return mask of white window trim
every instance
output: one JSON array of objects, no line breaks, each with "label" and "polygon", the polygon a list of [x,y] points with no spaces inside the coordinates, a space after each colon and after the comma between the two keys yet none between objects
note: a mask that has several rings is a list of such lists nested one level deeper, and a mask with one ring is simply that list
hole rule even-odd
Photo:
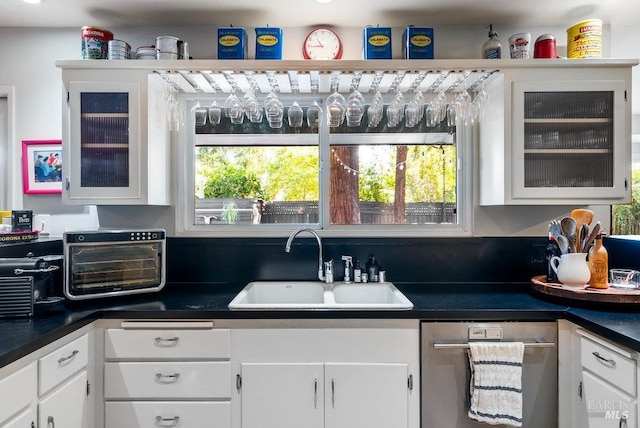
[{"label": "white window trim", "polygon": [[[304,224],[304,226],[317,230],[321,237],[467,237],[472,235],[473,187],[473,163],[474,129],[470,127],[459,127],[457,134],[458,146],[458,211],[459,224],[397,225],[329,225],[329,207],[327,203],[321,204],[320,224]],[[193,115],[189,114],[196,101],[194,98],[182,97],[181,102],[185,113],[185,123],[178,132],[178,152],[176,165],[176,235],[182,237],[285,237],[303,225],[299,224],[235,225],[195,225],[195,200],[192,189],[195,189],[195,133],[186,131],[194,129]],[[320,137],[320,190],[321,200],[329,201],[329,175],[326,171],[327,161],[330,157],[329,134],[327,129],[321,129],[319,133]],[[203,96],[198,98],[200,103],[209,103],[213,100]],[[323,121],[321,126],[327,128],[327,124]]]}]

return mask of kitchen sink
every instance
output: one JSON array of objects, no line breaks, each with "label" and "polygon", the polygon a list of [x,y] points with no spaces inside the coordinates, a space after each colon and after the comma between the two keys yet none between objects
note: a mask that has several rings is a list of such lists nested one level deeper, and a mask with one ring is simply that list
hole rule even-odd
[{"label": "kitchen sink", "polygon": [[391,283],[343,284],[344,283],[328,284],[318,281],[256,281],[248,284],[238,293],[228,306],[231,310],[408,310],[413,308],[413,304]]},{"label": "kitchen sink", "polygon": [[413,305],[392,283],[384,282],[385,283],[349,284],[338,284],[333,287],[333,294],[336,305],[344,305],[352,307],[357,307],[377,309],[412,309]]}]

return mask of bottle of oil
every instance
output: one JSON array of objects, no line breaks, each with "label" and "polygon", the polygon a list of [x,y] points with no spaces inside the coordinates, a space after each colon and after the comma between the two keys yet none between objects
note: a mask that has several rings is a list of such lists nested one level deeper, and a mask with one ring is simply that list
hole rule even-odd
[{"label": "bottle of oil", "polygon": [[608,288],[608,253],[602,242],[602,234],[598,234],[593,245],[589,251],[588,262],[591,275],[589,282],[590,287],[595,288],[604,289]]},{"label": "bottle of oil", "polygon": [[501,59],[502,49],[502,45],[498,38],[498,33],[493,30],[492,24],[490,24],[488,28],[490,29],[488,34],[489,38],[484,44],[482,48],[482,59]]}]

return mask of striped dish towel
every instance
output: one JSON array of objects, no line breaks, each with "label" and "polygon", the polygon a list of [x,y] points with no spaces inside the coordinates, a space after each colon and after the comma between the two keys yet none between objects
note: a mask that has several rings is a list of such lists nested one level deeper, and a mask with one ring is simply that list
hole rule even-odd
[{"label": "striped dish towel", "polygon": [[524,353],[524,344],[520,342],[470,342],[469,359],[471,369],[469,418],[492,425],[502,425],[518,427],[522,427],[522,365]]}]

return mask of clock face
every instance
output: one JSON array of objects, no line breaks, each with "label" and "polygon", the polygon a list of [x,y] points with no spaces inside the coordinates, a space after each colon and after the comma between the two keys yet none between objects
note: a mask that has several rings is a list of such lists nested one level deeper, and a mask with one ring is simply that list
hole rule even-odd
[{"label": "clock face", "polygon": [[305,59],[322,60],[340,59],[342,55],[342,44],[340,39],[334,31],[326,28],[318,28],[309,33],[304,42],[303,49],[303,54]]}]

